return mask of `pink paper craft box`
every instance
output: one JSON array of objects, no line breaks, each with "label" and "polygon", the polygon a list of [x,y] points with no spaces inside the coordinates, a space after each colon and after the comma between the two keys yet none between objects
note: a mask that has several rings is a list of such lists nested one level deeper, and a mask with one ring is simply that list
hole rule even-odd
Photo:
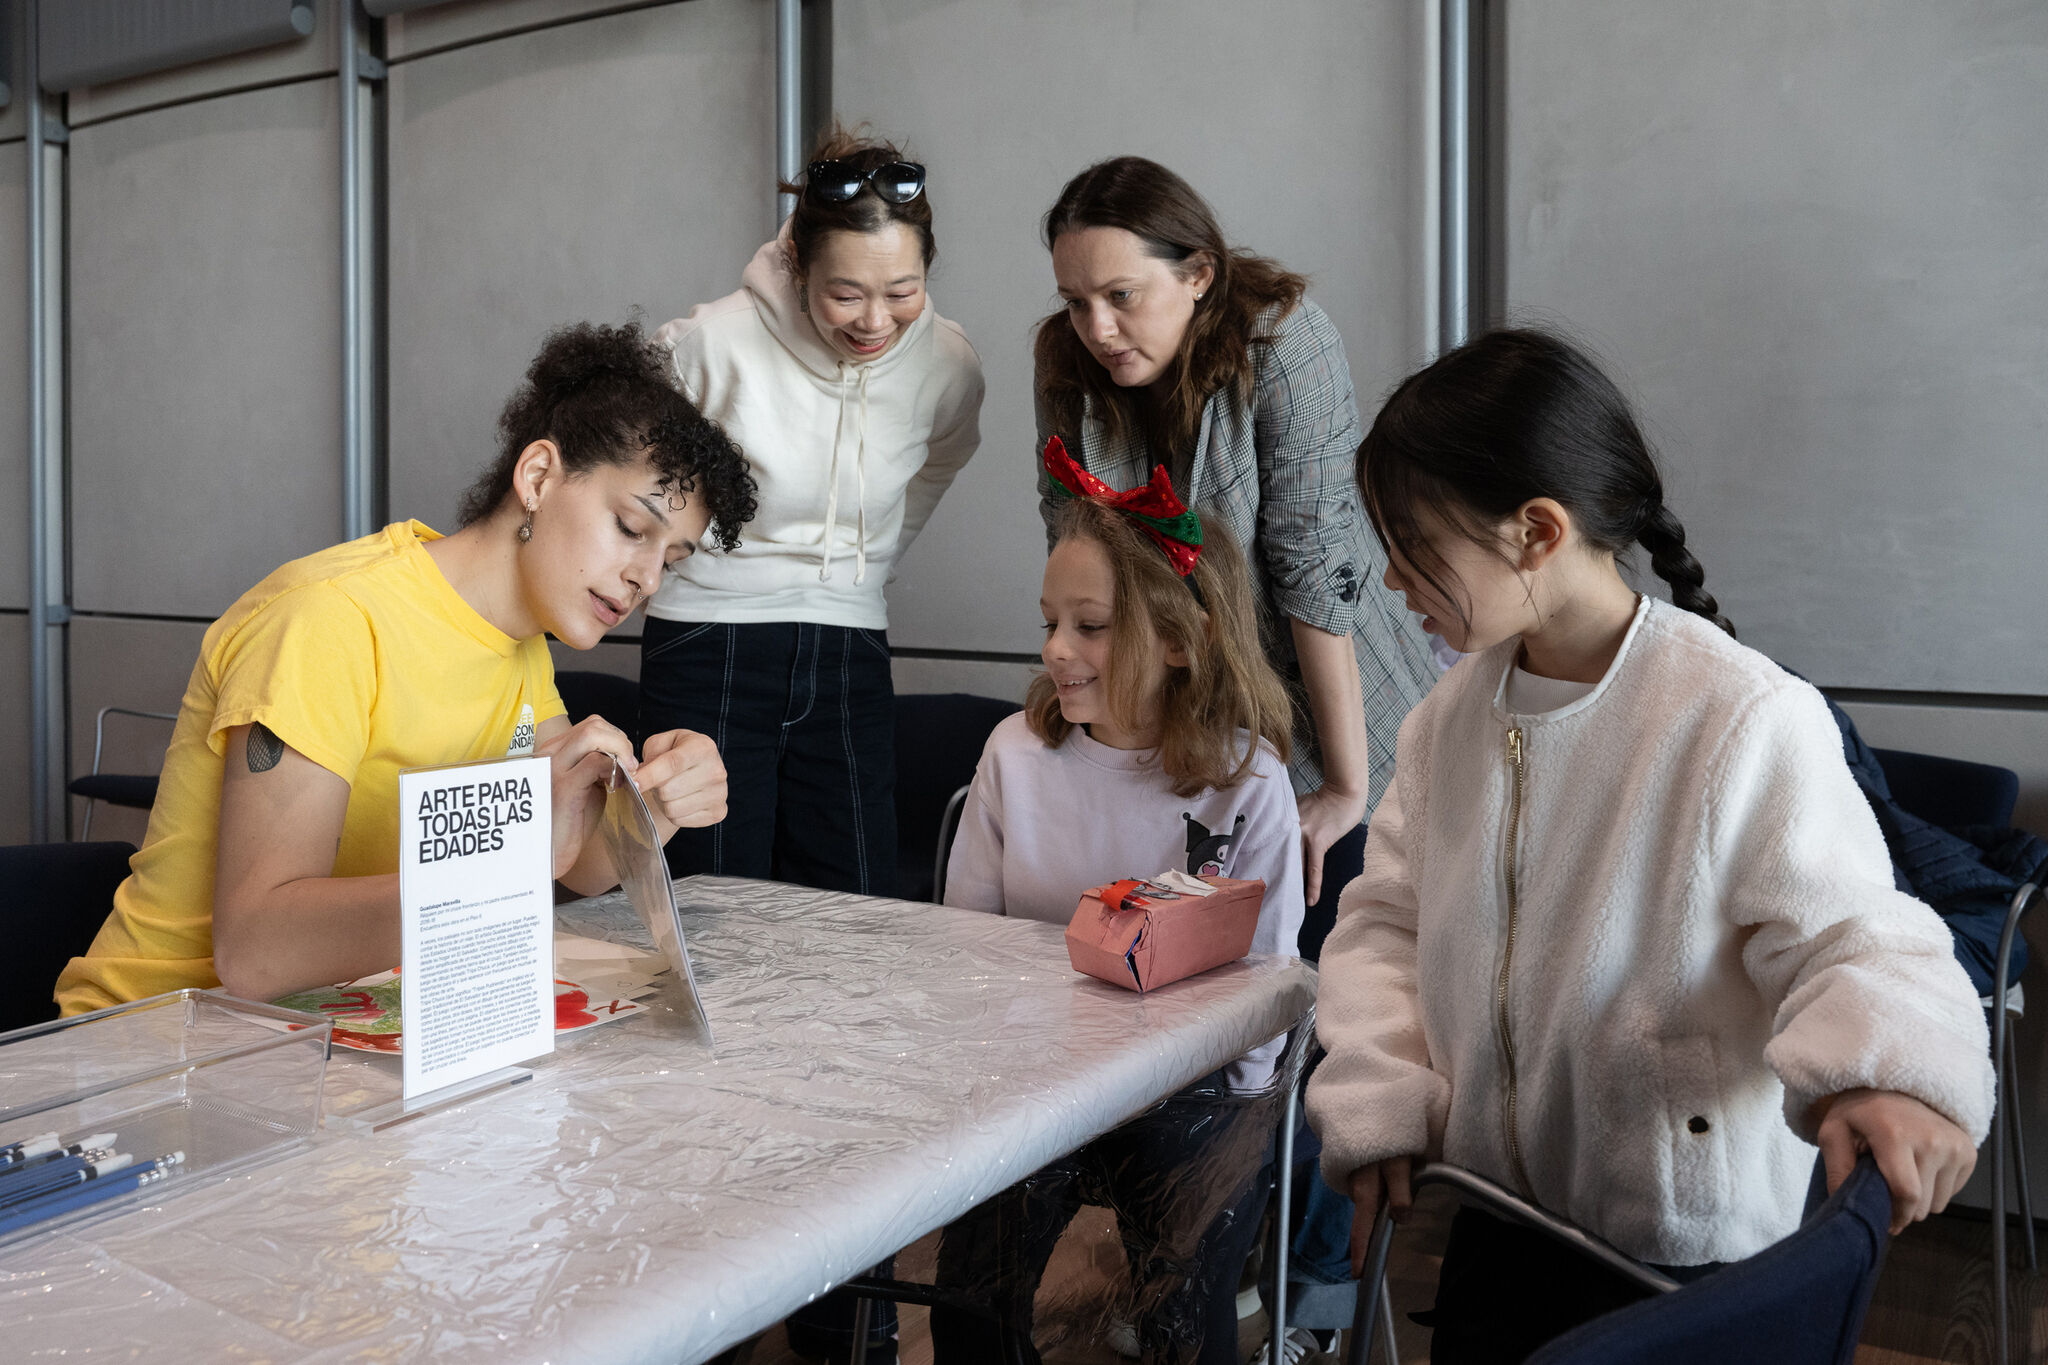
[{"label": "pink paper craft box", "polygon": [[1250,951],[1265,890],[1264,881],[1203,877],[1216,891],[1207,897],[1182,895],[1153,883],[1132,879],[1085,892],[1065,934],[1071,964],[1076,970],[1131,990],[1146,991],[1242,958]]}]

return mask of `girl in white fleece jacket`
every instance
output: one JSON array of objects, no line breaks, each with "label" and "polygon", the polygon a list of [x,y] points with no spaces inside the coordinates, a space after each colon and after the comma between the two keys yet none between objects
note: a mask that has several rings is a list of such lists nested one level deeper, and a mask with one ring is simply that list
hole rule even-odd
[{"label": "girl in white fleece jacket", "polygon": [[682,390],[744,449],[759,490],[759,511],[735,550],[688,559],[649,603],[643,640],[639,729],[692,728],[716,741],[729,773],[729,816],[717,826],[670,841],[672,870],[769,877],[830,889],[897,895],[894,806],[894,711],[884,583],[976,446],[983,380],[978,358],[959,327],[935,313],[924,284],[935,249],[924,167],[904,161],[895,146],[834,132],[814,154],[782,232],[757,252],[736,291],[660,328]]},{"label": "girl in white fleece jacket", "polygon": [[[1401,727],[1394,781],[1377,810],[1361,876],[1346,890],[1320,965],[1319,1034],[1329,1054],[1307,1092],[1328,1179],[1356,1200],[1355,1261],[1383,1197],[1402,1216],[1412,1161],[1435,1157],[1482,1172],[1649,1262],[1690,1272],[1751,1255],[1797,1227],[1818,1142],[1831,1188],[1868,1149],[1891,1185],[1897,1227],[1941,1208],[1967,1175],[1989,1122],[1993,1089],[1983,1014],[1933,910],[1894,889],[1884,842],[1841,756],[1839,736],[1815,690],[1734,640],[1669,509],[1645,442],[1619,390],[1578,350],[1542,332],[1496,331],[1465,345],[1404,382],[1360,448],[1360,477],[1374,525],[1391,552],[1387,581],[1463,658]],[[1519,1360],[1543,1341],[1626,1300],[1628,1292],[1550,1251],[1526,1251],[1508,1226],[1467,1209],[1455,1222],[1438,1292],[1435,1361]],[[1678,605],[1638,596],[1622,578],[1615,556],[1640,543]]]}]

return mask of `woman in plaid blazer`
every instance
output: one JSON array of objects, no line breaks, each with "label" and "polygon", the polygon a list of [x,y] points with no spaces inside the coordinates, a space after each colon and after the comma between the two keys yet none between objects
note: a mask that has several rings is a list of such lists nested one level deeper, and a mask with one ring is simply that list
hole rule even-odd
[{"label": "woman in plaid blazer", "polygon": [[[1040,323],[1035,345],[1038,447],[1056,433],[1080,465],[1117,489],[1140,485],[1163,463],[1184,502],[1221,521],[1249,551],[1266,653],[1298,698],[1291,772],[1300,807],[1309,911],[1299,948],[1313,959],[1332,920],[1337,892],[1361,867],[1365,819],[1390,778],[1399,723],[1437,677],[1427,637],[1380,582],[1387,562],[1360,505],[1353,467],[1362,432],[1342,340],[1324,312],[1304,296],[1306,281],[1270,260],[1226,245],[1212,210],[1185,180],[1149,159],[1122,156],[1090,167],[1069,181],[1043,223],[1064,308]],[[1041,510],[1050,522],[1054,494],[1041,471]]]}]

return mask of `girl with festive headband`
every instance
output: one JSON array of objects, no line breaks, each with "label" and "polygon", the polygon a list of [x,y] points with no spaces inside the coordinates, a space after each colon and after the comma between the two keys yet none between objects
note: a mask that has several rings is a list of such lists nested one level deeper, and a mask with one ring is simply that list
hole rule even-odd
[{"label": "girl with festive headband", "polygon": [[[1077,466],[1054,437],[1044,463],[1061,500],[1043,586],[1045,672],[1032,683],[1025,711],[996,727],[971,785],[942,893],[945,904],[1066,925],[1087,888],[1169,870],[1267,882],[1253,950],[1293,955],[1303,911],[1299,819],[1286,765],[1291,713],[1288,695],[1259,649],[1250,577],[1231,535],[1185,508],[1160,468],[1144,486],[1118,494]],[[1263,1179],[1192,1201],[1214,1217],[1188,1216],[1192,1177],[1231,1135],[1229,1090],[1249,1093],[1268,1083],[1280,1043],[1275,1039],[1186,1093],[992,1199],[947,1228],[940,1250],[939,1283],[1006,1298],[1014,1322],[1028,1330],[1033,1289],[1061,1231],[1082,1202],[1110,1202],[1133,1249],[1140,1338],[1152,1360],[1236,1362],[1235,1288],[1268,1191]],[[993,1325],[963,1313],[934,1307],[931,1327],[937,1362],[978,1362],[1002,1357]]]}]

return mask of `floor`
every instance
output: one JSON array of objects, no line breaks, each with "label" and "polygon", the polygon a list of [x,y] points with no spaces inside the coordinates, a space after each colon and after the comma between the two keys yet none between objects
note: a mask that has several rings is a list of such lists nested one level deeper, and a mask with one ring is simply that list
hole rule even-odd
[{"label": "floor", "polygon": [[[1917,1225],[1893,1241],[1867,1317],[1856,1365],[1995,1365],[1988,1223],[1958,1214]],[[1090,1207],[1073,1224],[1057,1250],[1041,1291],[1037,1339],[1047,1365],[1123,1365],[1120,1357],[1094,1340],[1097,1310],[1125,1273],[1111,1215]],[[1416,1219],[1397,1238],[1389,1269],[1401,1362],[1410,1365],[1428,1361],[1428,1332],[1406,1320],[1406,1312],[1428,1306],[1453,1203],[1445,1191],[1428,1191],[1419,1199]],[[2048,1277],[2016,1269],[2011,1280],[2016,1360],[2048,1361]],[[908,1305],[901,1310],[900,1358],[904,1365],[932,1365],[925,1309]],[[778,1326],[735,1359],[750,1365],[798,1365],[806,1359],[789,1351]],[[900,1254],[896,1271],[901,1278],[929,1281],[936,1252],[936,1233]],[[1240,1359],[1251,1359],[1264,1339],[1263,1314],[1245,1322]]]}]

